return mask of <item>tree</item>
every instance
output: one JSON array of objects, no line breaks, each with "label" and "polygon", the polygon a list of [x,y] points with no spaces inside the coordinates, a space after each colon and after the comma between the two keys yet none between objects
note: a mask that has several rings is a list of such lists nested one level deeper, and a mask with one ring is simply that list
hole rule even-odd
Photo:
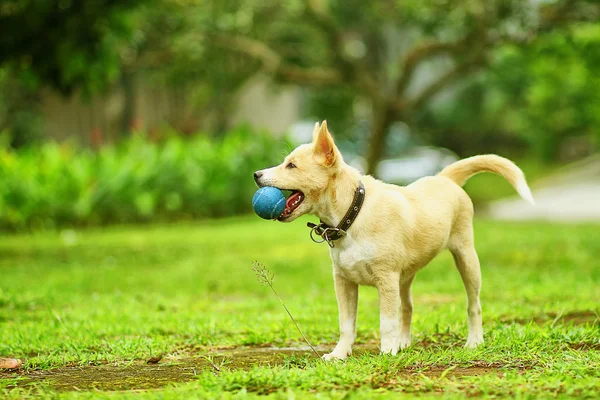
[{"label": "tree", "polygon": [[[280,82],[315,88],[345,88],[370,104],[371,134],[367,159],[367,173],[373,173],[382,154],[390,125],[397,121],[411,122],[411,116],[421,110],[435,97],[456,82],[490,65],[494,50],[509,43],[518,45],[531,42],[540,35],[573,20],[597,18],[598,10],[591,2],[566,0],[534,6],[533,2],[518,0],[441,1],[429,0],[382,1],[337,0],[277,1],[241,0],[226,3],[235,5],[234,12],[218,14],[206,24],[208,44],[245,55],[261,64],[262,68]],[[213,0],[206,2],[214,5],[221,2]]]},{"label": "tree", "polygon": [[231,115],[241,88],[259,70],[260,62],[248,62],[248,58],[236,52],[224,52],[222,48],[212,45],[211,38],[207,29],[218,17],[230,15],[236,11],[235,4],[228,2],[208,2],[201,0],[158,0],[147,5],[139,6],[134,14],[135,32],[125,49],[121,64],[122,86],[134,86],[134,75],[142,76],[146,80],[152,80],[169,87],[184,90],[189,101],[198,115],[202,115],[204,128],[216,133],[221,133],[227,130]]},{"label": "tree", "polygon": [[[27,0],[5,0],[0,5],[0,94],[10,94],[0,99],[0,130],[9,127],[18,142],[27,142],[32,135],[26,132],[33,129],[28,122],[36,107],[40,87],[48,86],[67,96],[80,89],[86,95],[95,95],[115,83],[120,84],[124,97],[121,130],[124,134],[129,131],[136,107],[136,83],[143,79],[183,88],[199,114],[214,120],[213,131],[223,131],[240,87],[259,70],[259,63],[248,63],[244,56],[209,45],[203,28],[213,16],[230,14],[236,10],[226,3],[185,0],[89,0],[84,1],[56,0],[41,1]],[[14,128],[23,125],[24,130]]]},{"label": "tree", "polygon": [[50,86],[65,94],[71,93],[75,88],[82,88],[91,91],[99,90],[109,81],[118,76],[121,61],[120,52],[132,33],[132,14],[128,12],[144,2],[140,0],[88,0],[84,1],[62,0],[37,1],[33,0],[4,0],[0,6],[0,66],[9,66],[20,75],[23,80],[31,86],[42,84]]},{"label": "tree", "polygon": [[593,151],[600,143],[600,77],[597,72],[600,61],[600,22],[589,22],[570,25],[539,37],[536,41],[524,46],[504,46],[495,52],[493,64],[486,70],[452,93],[450,100],[431,104],[412,118],[417,130],[426,136],[429,143],[450,148],[461,155],[466,155],[502,149],[505,145],[512,153],[520,149],[524,153],[534,153],[538,159],[549,162],[566,161],[579,158]]},{"label": "tree", "polygon": [[530,46],[523,48],[507,48],[499,55],[498,66],[504,66],[491,77],[491,84],[504,94],[505,99],[514,115],[512,122],[516,130],[523,132],[540,158],[549,161],[579,157],[592,149],[594,144],[600,144],[600,77],[597,70],[600,65],[600,22],[575,24],[552,34],[545,35]]}]

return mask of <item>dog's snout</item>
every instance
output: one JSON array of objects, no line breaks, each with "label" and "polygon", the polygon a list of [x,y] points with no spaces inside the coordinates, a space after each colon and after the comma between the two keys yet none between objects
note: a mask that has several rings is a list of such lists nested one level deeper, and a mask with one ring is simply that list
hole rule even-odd
[{"label": "dog's snout", "polygon": [[257,183],[259,178],[260,179],[262,177],[263,173],[260,171],[256,171],[255,173],[254,171],[254,179]]}]

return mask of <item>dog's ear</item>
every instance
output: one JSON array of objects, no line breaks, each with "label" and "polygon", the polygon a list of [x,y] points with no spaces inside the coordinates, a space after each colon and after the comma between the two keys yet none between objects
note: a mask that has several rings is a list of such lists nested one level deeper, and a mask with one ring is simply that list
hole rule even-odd
[{"label": "dog's ear", "polygon": [[332,137],[328,130],[326,121],[323,121],[320,127],[316,133],[313,141],[314,151],[315,155],[321,159],[324,165],[331,166],[335,163],[336,159],[336,148]]},{"label": "dog's ear", "polygon": [[312,133],[312,139],[313,143],[316,142],[317,137],[319,133],[320,127],[320,126],[319,122],[316,122]]}]

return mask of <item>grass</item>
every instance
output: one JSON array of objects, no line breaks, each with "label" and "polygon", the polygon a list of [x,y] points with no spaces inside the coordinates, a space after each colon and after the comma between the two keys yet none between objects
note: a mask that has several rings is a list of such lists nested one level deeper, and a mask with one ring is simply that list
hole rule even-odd
[{"label": "grass", "polygon": [[[275,273],[274,285],[309,340],[322,352],[333,347],[338,335],[336,305],[327,246],[311,243],[304,222],[281,224],[249,217],[185,225],[113,228],[100,230],[0,237],[0,355],[24,358],[26,367],[18,373],[0,372],[0,393],[7,398],[47,397],[52,398],[232,398],[268,395],[278,398],[309,398],[446,397],[481,396],[528,398],[537,397],[600,397],[600,357],[600,226],[476,221],[476,238],[484,279],[482,298],[486,344],[477,350],[463,349],[467,331],[464,290],[450,255],[444,253],[418,275],[414,287],[413,347],[392,358],[365,351],[343,363],[320,363],[310,352],[266,352],[252,357],[240,349],[270,346],[288,347],[303,345],[302,338],[269,288],[259,285],[250,264],[257,259]],[[360,292],[357,349],[375,349],[378,338],[378,303],[375,289],[363,287]],[[147,366],[144,361],[154,356],[164,357],[157,366]],[[93,391],[94,382],[105,391]]]}]

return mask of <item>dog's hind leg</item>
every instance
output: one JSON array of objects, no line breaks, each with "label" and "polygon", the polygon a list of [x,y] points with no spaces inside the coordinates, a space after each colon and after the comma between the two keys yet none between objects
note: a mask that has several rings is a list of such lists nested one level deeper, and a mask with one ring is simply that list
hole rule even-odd
[{"label": "dog's hind leg", "polygon": [[479,296],[481,285],[481,276],[480,265],[476,251],[473,245],[473,241],[471,240],[460,247],[455,247],[450,249],[453,255],[457,268],[461,275],[465,288],[467,296],[468,326],[468,338],[465,347],[473,348],[483,343],[482,314]]},{"label": "dog's hind leg", "polygon": [[323,356],[323,359],[327,361],[337,359],[346,359],[352,352],[352,346],[355,340],[356,334],[356,324],[358,293],[358,284],[355,283],[345,278],[334,270],[334,279],[335,289],[338,305],[339,316],[340,338],[338,343],[332,352]]},{"label": "dog's hind leg", "polygon": [[411,288],[415,275],[400,279],[400,288],[401,314],[401,322],[399,346],[401,350],[409,347],[411,343],[411,323],[413,310],[413,306]]}]

